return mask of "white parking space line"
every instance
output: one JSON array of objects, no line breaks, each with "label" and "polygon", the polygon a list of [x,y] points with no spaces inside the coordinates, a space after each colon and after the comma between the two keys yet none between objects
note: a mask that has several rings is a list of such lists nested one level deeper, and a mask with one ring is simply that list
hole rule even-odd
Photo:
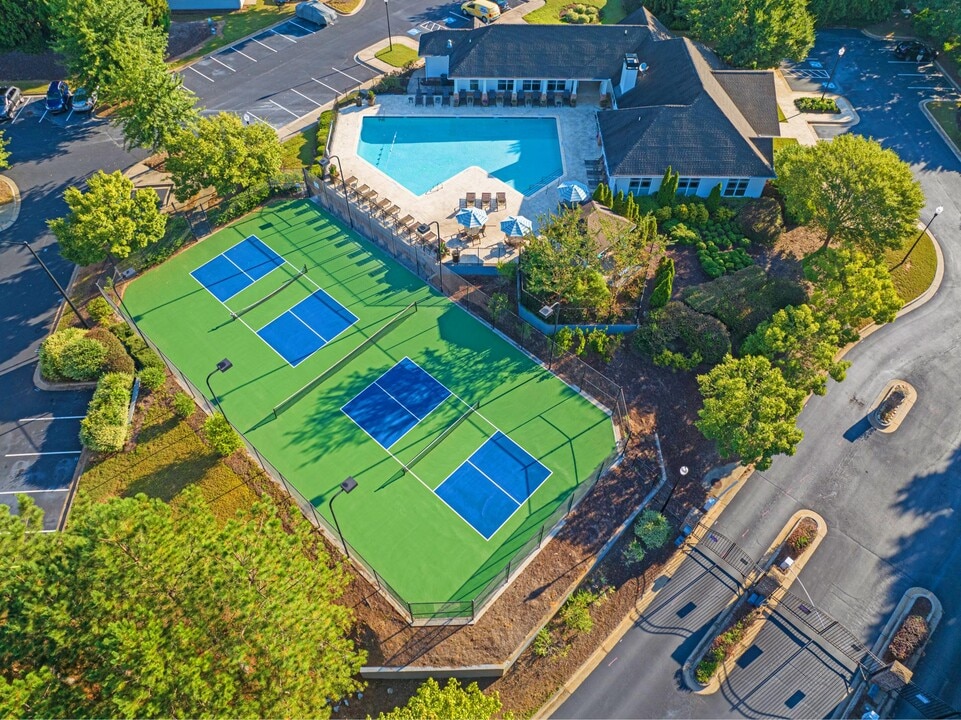
[{"label": "white parking space line", "polygon": [[327,88],[333,92],[337,95],[340,95],[341,91],[340,91],[325,83],[317,79],[312,77],[311,80]]},{"label": "white parking space line", "polygon": [[275,101],[269,98],[268,101],[290,114],[296,118],[300,118],[300,115],[286,108]]},{"label": "white parking space line", "polygon": [[295,93],[319,107],[323,105],[322,104],[300,92],[295,89],[291,88],[290,91]]},{"label": "white parking space line", "polygon": [[941,92],[954,92],[955,88],[951,87],[941,86],[909,86],[908,90],[909,89],[925,90],[929,90]]},{"label": "white parking space line", "polygon": [[360,85],[363,81],[357,79],[343,71],[340,70],[334,67],[331,68],[331,69],[347,77],[356,83]]},{"label": "white parking space line", "polygon": [[36,417],[19,419],[18,422],[22,423],[40,421],[70,420],[82,419],[86,416],[49,416],[47,417]]},{"label": "white parking space line", "polygon": [[288,40],[293,43],[297,45],[297,41],[281,33],[279,33],[272,29],[269,29],[269,32]]},{"label": "white parking space line", "polygon": [[257,116],[253,113],[249,111],[245,111],[244,116],[249,115],[259,122],[268,126],[273,127],[270,123],[263,119]]},{"label": "white parking space line", "polygon": [[47,114],[47,111],[45,110],[38,121],[38,123],[42,123],[45,118]]},{"label": "white parking space line", "polygon": [[76,451],[52,451],[44,452],[24,453],[6,454],[5,457],[35,457],[49,455],[78,455],[82,453],[81,449]]},{"label": "white parking space line", "polygon": [[10,495],[31,494],[54,493],[67,492],[71,489],[68,487],[66,488],[54,489],[32,490],[6,491],[0,491],[0,495]]},{"label": "white parking space line", "polygon": [[249,38],[258,44],[262,46],[275,53],[278,52],[277,50],[256,39],[257,38]]},{"label": "white parking space line", "polygon": [[207,80],[211,82],[214,82],[214,80],[206,75],[202,73],[193,66],[192,65],[187,67],[194,72]]},{"label": "white parking space line", "polygon": [[902,77],[924,77],[939,78],[941,74],[931,73],[897,73],[897,76]]},{"label": "white parking space line", "polygon": [[236,70],[228,65],[219,60],[213,56],[208,56],[208,60],[209,59],[221,65],[226,68],[232,72],[236,72]]},{"label": "white parking space line", "polygon": [[301,29],[310,34],[313,34],[317,30],[312,30],[291,20],[286,21],[292,25]]},{"label": "white parking space line", "polygon": [[258,61],[235,47],[229,47],[228,50],[239,54],[254,62]]}]

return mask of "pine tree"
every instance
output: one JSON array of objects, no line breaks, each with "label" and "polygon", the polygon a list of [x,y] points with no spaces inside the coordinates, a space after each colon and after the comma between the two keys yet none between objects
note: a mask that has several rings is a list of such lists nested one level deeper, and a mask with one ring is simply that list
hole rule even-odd
[{"label": "pine tree", "polygon": [[671,166],[668,166],[662,179],[661,184],[656,194],[656,198],[658,205],[662,206],[673,205],[675,201],[679,182],[679,174],[674,172]]}]

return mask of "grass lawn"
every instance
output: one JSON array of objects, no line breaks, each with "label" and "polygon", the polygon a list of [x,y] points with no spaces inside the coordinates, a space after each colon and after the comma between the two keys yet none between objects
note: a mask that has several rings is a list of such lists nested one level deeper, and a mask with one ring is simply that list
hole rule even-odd
[{"label": "grass lawn", "polygon": [[949,136],[959,150],[961,150],[961,129],[958,124],[957,117],[957,112],[958,104],[951,101],[937,101],[928,103],[926,107],[944,132]]},{"label": "grass lawn", "polygon": [[775,152],[786,147],[790,145],[794,145],[799,144],[797,139],[792,137],[777,137],[773,139],[773,148]]},{"label": "grass lawn", "polygon": [[339,13],[348,14],[356,10],[359,5],[361,0],[328,0],[327,4]]},{"label": "grass lawn", "polygon": [[901,249],[887,251],[885,255],[886,262],[891,271],[891,276],[899,295],[907,303],[923,294],[933,282],[937,266],[937,258],[933,242],[926,233],[914,248],[907,261],[901,264],[903,259],[917,238],[917,234],[907,238]]},{"label": "grass lawn", "polygon": [[311,125],[282,143],[283,154],[282,165],[283,170],[297,170],[313,165],[317,152],[317,129],[316,125]]},{"label": "grass lawn", "polygon": [[51,80],[0,80],[0,86],[6,86],[13,85],[20,88],[21,92],[26,95],[28,94],[41,95],[45,94],[47,88]]},{"label": "grass lawn", "polygon": [[[216,22],[224,21],[222,32],[209,40],[197,51],[186,57],[178,59],[175,63],[179,66],[189,62],[216,49],[232,43],[241,38],[273,25],[294,14],[296,3],[288,3],[279,6],[272,0],[257,0],[254,5],[246,6],[241,10],[222,14],[209,16]],[[183,19],[197,20],[196,13],[191,13]]]},{"label": "grass lawn", "polygon": [[379,60],[395,67],[402,68],[409,63],[417,61],[419,57],[416,51],[404,45],[398,43],[393,45],[393,50],[385,48],[376,53],[375,56]]},{"label": "grass lawn", "polygon": [[197,485],[216,518],[223,522],[233,516],[239,508],[250,506],[258,497],[234,471],[229,468],[220,457],[204,444],[189,424],[175,415],[168,405],[169,396],[163,393],[142,398],[143,424],[138,435],[136,447],[131,451],[106,457],[90,465],[79,479],[79,492],[97,502],[116,497],[130,497],[140,493],[161,499],[176,506],[182,490],[191,485]]},{"label": "grass lawn", "polygon": [[[544,6],[523,16],[524,21],[533,24],[560,24],[560,13],[570,5],[575,3],[571,0],[547,0]],[[625,17],[626,13],[621,0],[576,0],[581,4],[594,6],[601,10],[601,24],[615,24]]]},{"label": "grass lawn", "polygon": [[785,115],[779,105],[776,105],[777,110],[778,120],[780,122],[786,122],[787,119]]}]

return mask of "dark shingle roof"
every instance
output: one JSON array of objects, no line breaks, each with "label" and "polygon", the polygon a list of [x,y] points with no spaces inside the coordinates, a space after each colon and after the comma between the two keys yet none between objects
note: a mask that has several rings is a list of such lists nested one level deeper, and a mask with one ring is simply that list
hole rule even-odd
[{"label": "dark shingle roof", "polygon": [[646,46],[655,42],[649,28],[644,26],[592,25],[588,26],[556,25],[497,24],[471,31],[455,30],[440,30],[420,35],[419,52],[421,56],[450,56],[449,76],[484,78],[538,78],[607,79],[619,74],[625,52],[635,52],[642,55]]},{"label": "dark shingle roof", "polygon": [[734,102],[756,132],[763,136],[780,136],[780,131],[776,105],[776,99],[773,73],[767,71],[714,71],[714,76],[727,94]]}]

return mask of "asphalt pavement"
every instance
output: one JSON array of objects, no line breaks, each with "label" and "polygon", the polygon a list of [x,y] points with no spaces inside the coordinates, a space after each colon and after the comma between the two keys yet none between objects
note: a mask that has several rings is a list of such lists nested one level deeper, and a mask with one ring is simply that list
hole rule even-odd
[{"label": "asphalt pavement", "polygon": [[[0,245],[0,397],[0,503],[16,508],[17,494],[28,493],[46,512],[45,529],[56,529],[80,454],[79,421],[89,401],[90,391],[42,392],[34,387],[33,378],[39,344],[49,331],[61,299],[51,280],[24,247]],[[22,109],[14,121],[2,127],[11,143],[12,167],[4,173],[19,185],[22,203],[18,221],[0,234],[3,243],[29,243],[64,287],[74,267],[60,257],[45,220],[63,215],[67,211],[61,195],[68,185],[80,185],[96,169],[111,171],[128,166],[146,155],[142,152],[131,154],[123,150],[120,132],[102,120],[84,114],[44,116],[41,101],[33,100]]]},{"label": "asphalt pavement", "polygon": [[[899,152],[921,183],[928,201],[921,219],[929,220],[936,205],[945,209],[931,227],[945,254],[945,276],[940,290],[930,302],[869,336],[846,356],[854,363],[843,383],[830,382],[827,396],[811,398],[798,423],[806,436],[794,457],[778,457],[768,471],[754,474],[715,525],[757,558],[795,511],[808,507],[825,517],[828,535],[799,576],[805,594],[871,646],[905,590],[918,585],[933,591],[944,605],[944,618],[916,671],[915,683],[961,709],[961,584],[956,567],[961,560],[961,416],[961,328],[959,275],[961,256],[961,164],[923,114],[918,103],[928,98],[952,96],[936,67],[895,62],[889,42],[873,40],[856,31],[820,31],[811,57],[820,67],[800,63],[798,70],[826,70],[820,77],[797,75],[791,82],[797,87],[826,81],[840,46],[847,48],[832,79],[857,110],[862,120],[851,131],[868,136]],[[727,707],[692,701],[690,693],[672,682],[678,643],[665,645],[663,636],[640,629],[627,634],[617,651],[633,659],[628,663],[602,664],[557,712],[556,717],[646,717],[795,716],[808,714],[781,704],[762,712],[734,702],[743,692],[733,694]],[[889,380],[895,378],[905,379],[918,390],[918,401],[897,432],[887,435],[870,431],[865,414]],[[809,702],[818,695],[817,714],[833,704],[836,685],[798,675],[795,684]],[[720,698],[743,681],[740,667],[714,698]],[[896,708],[898,717],[917,717],[917,711],[909,706]],[[754,664],[757,668],[779,667],[762,656]],[[614,694],[621,699],[612,716],[607,710]],[[683,597],[697,600],[694,590]]]}]

